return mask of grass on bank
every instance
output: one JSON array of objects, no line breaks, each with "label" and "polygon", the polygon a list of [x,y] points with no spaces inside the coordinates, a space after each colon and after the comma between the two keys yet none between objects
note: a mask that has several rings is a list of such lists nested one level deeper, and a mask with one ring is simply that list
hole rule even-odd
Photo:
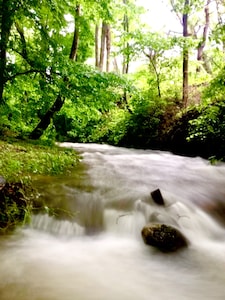
[{"label": "grass on bank", "polygon": [[32,187],[32,178],[35,174],[46,175],[53,175],[68,174],[79,163],[79,157],[74,150],[70,149],[61,148],[54,145],[46,146],[39,144],[35,144],[31,142],[17,141],[0,141],[0,222],[0,235],[10,232],[20,225],[28,224],[34,208],[33,205],[33,200],[36,199],[36,193]]},{"label": "grass on bank", "polygon": [[4,141],[0,141],[0,175],[8,182],[16,182],[20,181],[25,182],[29,182],[33,174],[52,175],[67,174],[78,164],[79,158],[78,154],[72,149],[67,149],[55,146],[56,145],[47,146],[39,144],[35,144],[31,142],[17,141],[8,142]]}]

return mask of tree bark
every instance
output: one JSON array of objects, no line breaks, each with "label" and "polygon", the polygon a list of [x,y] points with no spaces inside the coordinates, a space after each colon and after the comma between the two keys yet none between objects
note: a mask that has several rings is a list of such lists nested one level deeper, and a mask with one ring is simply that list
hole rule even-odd
[{"label": "tree bark", "polygon": [[[123,48],[124,46],[124,51],[125,53],[123,55],[123,66],[122,73],[124,74],[128,74],[129,70],[129,55],[128,51],[129,47],[129,43],[128,42],[126,43],[125,41]],[[125,34],[128,34],[129,32],[129,19],[127,13],[124,14],[123,23],[123,29]],[[126,5],[128,4],[128,0],[123,0],[124,5]]]},{"label": "tree bark", "polygon": [[[203,31],[202,39],[199,44],[197,50],[197,60],[199,61],[203,61],[203,65],[206,71],[207,72],[211,74],[212,72],[208,62],[207,61],[207,57],[204,53],[204,50],[208,36],[209,27],[210,23],[210,19],[209,8],[210,0],[207,0],[207,3],[204,10],[205,14],[205,25]],[[200,72],[200,67],[198,67],[196,72]]]},{"label": "tree bark", "polygon": [[105,55],[106,39],[106,34],[107,24],[103,21],[102,25],[101,42],[100,57],[99,64],[99,68],[102,72],[103,68]]},{"label": "tree bark", "polygon": [[110,70],[110,62],[111,46],[111,31],[110,26],[111,25],[107,24],[106,31],[106,72],[109,72]]},{"label": "tree bark", "polygon": [[80,4],[78,4],[75,9],[75,16],[74,18],[75,22],[75,26],[73,40],[70,55],[70,59],[75,60],[76,60],[77,56],[78,47],[79,41],[79,20],[80,16],[81,8]]},{"label": "tree bark", "polygon": [[3,95],[5,84],[7,80],[7,74],[6,70],[7,62],[6,51],[7,53],[7,47],[9,39],[11,29],[13,22],[13,14],[14,14],[12,10],[10,10],[10,0],[3,0],[1,1],[0,14],[0,63],[0,104],[3,104]]},{"label": "tree bark", "polygon": [[99,68],[99,27],[96,23],[95,30],[95,67],[98,68]]},{"label": "tree bark", "polygon": [[99,53],[98,40],[98,33],[99,29],[97,25],[96,24],[95,33],[95,64],[102,72],[104,68],[105,54],[106,51],[106,72],[109,72],[110,68],[110,64],[111,44],[111,32],[110,25],[103,21],[102,23],[101,40],[100,56],[98,60]]},{"label": "tree bark", "polygon": [[161,94],[160,79],[160,73],[157,69],[156,55],[157,55],[153,50],[152,52],[150,48],[149,51],[149,53],[144,52],[145,56],[149,59],[149,69],[151,65],[153,69],[156,76],[157,86],[158,93],[158,97],[161,98]]},{"label": "tree bark", "polygon": [[[184,40],[183,53],[183,104],[185,108],[187,106],[188,98],[188,72],[189,58],[188,47],[185,41]],[[183,19],[183,37],[186,38],[188,37],[188,10],[190,2],[189,0],[185,0],[183,16],[182,21]]]},{"label": "tree bark", "polygon": [[113,62],[113,67],[115,71],[115,72],[119,73],[119,69],[116,57],[114,57]]},{"label": "tree bark", "polygon": [[54,103],[41,119],[37,126],[35,128],[30,135],[29,138],[32,139],[36,140],[40,138],[49,125],[51,121],[51,120],[55,114],[56,113],[61,109],[64,103],[65,99],[59,94],[56,99]]}]

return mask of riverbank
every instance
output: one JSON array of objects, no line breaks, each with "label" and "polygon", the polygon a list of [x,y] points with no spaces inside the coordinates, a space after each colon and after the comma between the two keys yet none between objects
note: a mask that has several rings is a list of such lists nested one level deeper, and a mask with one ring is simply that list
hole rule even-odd
[{"label": "riverbank", "polygon": [[13,229],[20,224],[26,223],[29,219],[33,207],[32,202],[37,196],[38,192],[33,189],[32,184],[32,177],[38,174],[41,175],[53,175],[68,174],[75,168],[79,161],[79,157],[74,150],[57,147],[53,144],[48,146],[26,141],[12,140],[14,141],[0,141],[0,213],[0,233],[5,233]]},{"label": "riverbank", "polygon": [[64,149],[52,144],[48,146],[31,142],[30,141],[24,142],[26,141],[13,140],[15,141],[0,141],[0,175],[5,178],[5,180],[10,182],[21,181],[25,183],[31,180],[32,175],[36,174],[51,175],[60,175],[58,174],[68,173],[75,167],[79,160],[79,156],[75,152],[70,149]]}]

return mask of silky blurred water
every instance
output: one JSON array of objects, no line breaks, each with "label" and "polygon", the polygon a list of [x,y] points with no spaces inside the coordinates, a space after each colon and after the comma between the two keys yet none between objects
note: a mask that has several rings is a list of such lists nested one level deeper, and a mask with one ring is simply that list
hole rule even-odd
[{"label": "silky blurred water", "polygon": [[[37,178],[35,183],[41,193],[40,197],[53,206],[74,212],[73,218],[69,220],[59,219],[42,214],[35,215],[30,226],[22,229],[10,236],[0,238],[0,300],[6,300],[111,300],[163,299],[184,300],[221,300],[225,298],[225,229],[222,222],[223,214],[217,220],[213,210],[219,202],[223,204],[225,197],[225,164],[213,166],[201,158],[191,158],[174,155],[166,152],[138,150],[91,144],[67,144],[61,145],[73,148],[80,152],[83,158],[80,168],[66,178]],[[164,254],[144,244],[141,237],[141,229],[147,222],[156,222],[169,224],[179,228],[191,243],[188,248],[172,254]],[[149,193],[159,187],[165,200],[165,206],[156,206]]]}]

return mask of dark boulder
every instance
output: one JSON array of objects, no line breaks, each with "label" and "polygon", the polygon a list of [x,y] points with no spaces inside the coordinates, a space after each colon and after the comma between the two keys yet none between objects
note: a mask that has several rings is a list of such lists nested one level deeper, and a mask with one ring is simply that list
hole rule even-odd
[{"label": "dark boulder", "polygon": [[158,248],[160,251],[165,252],[173,252],[181,248],[186,247],[188,246],[188,242],[187,240],[181,232],[177,229],[171,226],[163,224],[147,224],[142,230],[142,237],[145,243],[145,244]]},{"label": "dark boulder", "polygon": [[24,222],[27,213],[30,205],[29,201],[25,197],[24,192],[24,188],[22,183],[13,183],[3,182],[1,178],[0,187],[0,234],[12,229],[17,225]]}]

